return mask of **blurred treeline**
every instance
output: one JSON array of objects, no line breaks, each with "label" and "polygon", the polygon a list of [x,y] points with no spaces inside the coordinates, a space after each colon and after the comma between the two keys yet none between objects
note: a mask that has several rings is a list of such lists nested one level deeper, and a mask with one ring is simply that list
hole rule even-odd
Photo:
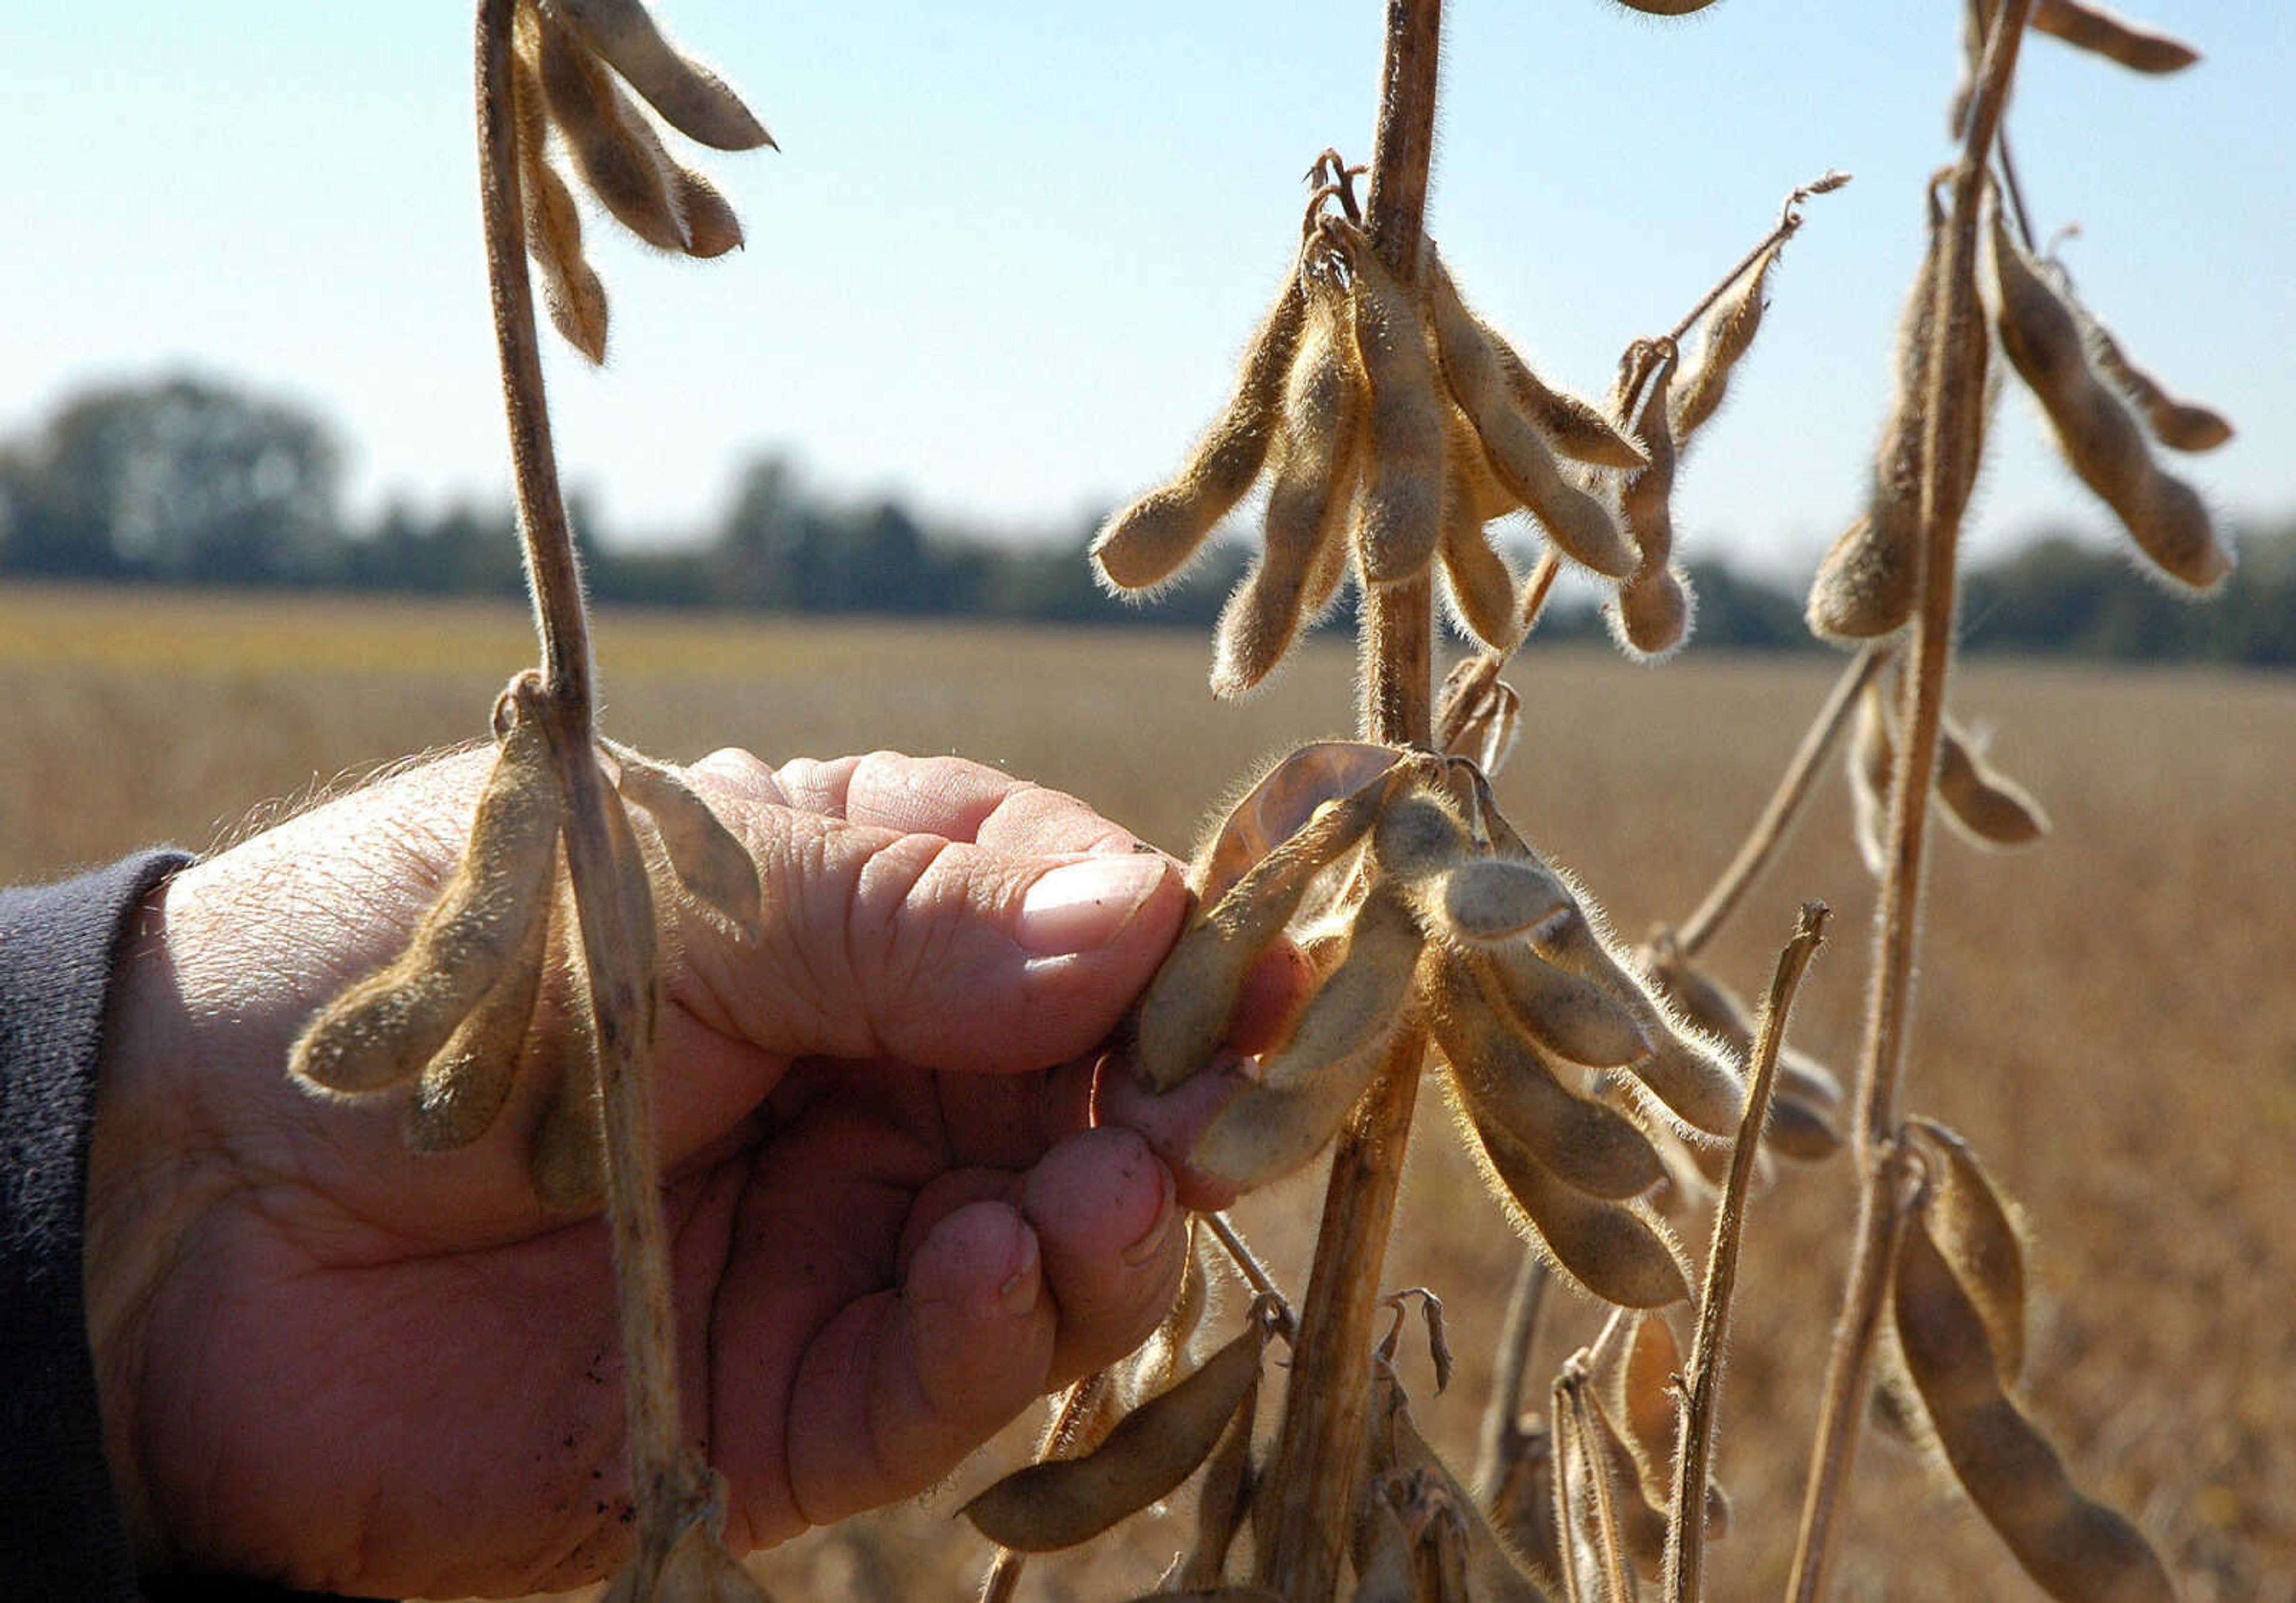
[{"label": "blurred treeline", "polygon": [[[341,447],[324,421],[306,410],[208,380],[176,378],[88,391],[62,404],[29,437],[0,440],[0,573],[17,577],[432,593],[519,594],[522,587],[517,544],[507,509],[460,507],[428,513],[393,504],[370,523],[353,522],[340,504]],[[1028,618],[1052,622],[1204,626],[1247,557],[1240,547],[1218,548],[1187,583],[1145,609],[1100,593],[1081,555],[1090,527],[1055,544],[1008,542],[928,524],[897,500],[841,501],[808,485],[787,461],[767,454],[743,466],[715,524],[681,543],[620,544],[601,535],[577,496],[571,510],[594,593],[607,601],[800,613]],[[2152,585],[2112,552],[2054,532],[1966,575],[1962,632],[1970,649],[2128,658],[2296,665],[2296,521],[2241,533],[2242,566],[2213,603],[2197,607]],[[1809,649],[1798,593],[1713,563],[1693,563],[1701,642],[1761,649]],[[1541,633],[1599,634],[1603,626],[1589,603],[1558,604]]]}]

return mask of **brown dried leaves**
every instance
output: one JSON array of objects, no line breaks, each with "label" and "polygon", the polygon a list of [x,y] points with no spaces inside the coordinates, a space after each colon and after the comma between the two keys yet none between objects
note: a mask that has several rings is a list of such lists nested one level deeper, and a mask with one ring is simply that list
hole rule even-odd
[{"label": "brown dried leaves", "polygon": [[669,153],[647,111],[623,88],[626,83],[682,134],[722,150],[748,150],[773,141],[722,79],[667,43],[639,0],[523,0],[514,18],[512,78],[519,177],[528,252],[542,273],[545,306],[560,333],[594,364],[604,361],[609,310],[603,289],[582,250],[580,217],[549,140],[554,127],[565,160],[615,219],[650,246],[701,258],[720,256],[743,243],[739,220],[720,191]]}]

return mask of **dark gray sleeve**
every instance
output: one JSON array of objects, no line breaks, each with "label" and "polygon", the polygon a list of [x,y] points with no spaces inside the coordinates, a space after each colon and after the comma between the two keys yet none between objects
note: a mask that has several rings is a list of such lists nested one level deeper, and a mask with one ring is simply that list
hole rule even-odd
[{"label": "dark gray sleeve", "polygon": [[81,1281],[86,1181],[98,1057],[112,961],[130,912],[152,885],[187,860],[180,854],[153,851],[59,886],[0,891],[0,1597],[135,1599],[135,1567],[105,1460]]},{"label": "dark gray sleeve", "polygon": [[0,1599],[133,1603],[141,1599],[248,1603],[300,1595],[238,1578],[149,1580],[143,1593],[105,1456],[82,1287],[86,1189],[98,1062],[112,969],[134,909],[152,887],[190,859],[182,853],[153,850],[59,886],[0,890]]}]

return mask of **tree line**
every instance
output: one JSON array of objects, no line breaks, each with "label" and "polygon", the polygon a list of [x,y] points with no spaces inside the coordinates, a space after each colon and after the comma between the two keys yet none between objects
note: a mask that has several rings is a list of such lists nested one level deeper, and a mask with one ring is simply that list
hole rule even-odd
[{"label": "tree line", "polygon": [[[522,595],[518,546],[507,510],[463,506],[422,513],[401,503],[361,523],[341,507],[341,446],[325,421],[304,409],[214,380],[184,376],[93,389],[67,399],[25,438],[0,440],[0,575],[27,577],[430,593]],[[1192,581],[1145,609],[1109,598],[1095,588],[1082,554],[1090,526],[1054,545],[999,542],[930,525],[898,499],[840,500],[809,484],[787,459],[767,454],[742,465],[716,522],[685,544],[637,546],[603,537],[578,496],[570,511],[594,593],[603,601],[786,613],[1006,618],[1144,626],[1207,625],[1249,555],[1242,545],[1217,548]],[[2196,606],[2152,585],[2120,558],[2062,532],[2038,535],[2011,555],[1968,571],[1962,617],[1971,650],[2286,666],[2296,663],[2296,519],[2242,533],[2242,566],[2213,602]],[[1715,562],[1692,563],[1702,643],[1768,650],[1816,649],[1802,623],[1800,594]],[[1541,630],[1555,636],[1600,636],[1604,627],[1591,601],[1558,603]]]}]

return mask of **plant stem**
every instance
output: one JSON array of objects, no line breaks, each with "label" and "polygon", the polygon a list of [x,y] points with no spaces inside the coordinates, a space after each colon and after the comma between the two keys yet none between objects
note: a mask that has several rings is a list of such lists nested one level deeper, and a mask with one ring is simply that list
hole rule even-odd
[{"label": "plant stem", "polygon": [[1804,735],[1765,808],[1736,855],[1702,903],[1676,932],[1684,956],[1695,956],[1733,912],[1787,838],[1819,768],[1836,740],[1857,696],[1892,654],[1892,646],[1869,644],[1845,667]]},{"label": "plant stem", "polygon": [[1666,1566],[1668,1597],[1675,1603],[1693,1603],[1702,1596],[1706,1493],[1732,1299],[1749,1188],[1776,1078],[1777,1063],[1796,990],[1824,937],[1831,912],[1822,902],[1803,903],[1794,934],[1780,953],[1769,987],[1753,1051],[1751,1079],[1716,1220],[1700,1305],[1678,1435]]},{"label": "plant stem", "polygon": [[[1424,1029],[1408,1022],[1397,1034],[1379,1077],[1338,1134],[1283,1415],[1265,1494],[1274,1501],[1267,1541],[1256,1558],[1258,1578],[1296,1603],[1322,1603],[1333,1593],[1354,1512],[1368,1385],[1373,1316],[1425,1047]],[[1383,264],[1406,286],[1415,282],[1432,142],[1440,37],[1440,0],[1387,0],[1380,113],[1366,203],[1367,227]],[[1367,740],[1425,748],[1431,740],[1431,581],[1425,575],[1408,583],[1369,589],[1364,608],[1360,651],[1364,675],[1363,734]]]},{"label": "plant stem", "polygon": [[1551,1277],[1537,1250],[1526,1247],[1521,1256],[1496,1354],[1492,1387],[1483,1417],[1472,1483],[1479,1497],[1488,1503],[1496,1499],[1524,1439],[1521,1427],[1523,1384]]},{"label": "plant stem", "polygon": [[1226,1252],[1237,1271],[1252,1288],[1256,1295],[1272,1300],[1276,1321],[1275,1332],[1289,1343],[1296,1337],[1297,1319],[1290,1304],[1255,1251],[1223,1212],[1210,1212],[1198,1215]]},{"label": "plant stem", "polygon": [[1811,196],[1831,192],[1850,181],[1850,175],[1833,168],[1821,177],[1792,192],[1784,204],[1778,223],[1694,303],[1669,332],[1667,338],[1679,344],[1697,321],[1737,280],[1754,266],[1775,246],[1796,233],[1803,221],[1800,206]]},{"label": "plant stem", "polygon": [[1912,660],[1892,795],[1889,865],[1876,923],[1876,946],[1858,1087],[1856,1144],[1863,1180],[1857,1248],[1834,1337],[1789,1595],[1804,1603],[1822,1593],[1841,1488],[1850,1470],[1866,1409],[1873,1349],[1888,1283],[1887,1264],[1902,1225],[1902,1204],[1895,1194],[1897,1100],[1903,1070],[1919,933],[1928,810],[1954,639],[1958,520],[1943,516],[1939,486],[1952,416],[1948,383],[1953,331],[1982,314],[1976,303],[1974,270],[1979,212],[1991,151],[2007,101],[2032,0],[2003,0],[1985,50],[1952,179],[1952,209],[1935,285],[1923,418],[1919,603],[1913,624]]},{"label": "plant stem", "polygon": [[665,1554],[680,1529],[709,1501],[708,1474],[683,1453],[675,1347],[675,1316],[659,1184],[648,1072],[653,976],[635,961],[641,945],[625,922],[609,808],[619,806],[595,759],[590,648],[579,577],[555,467],[525,254],[511,84],[511,26],[515,0],[479,0],[476,37],[480,187],[487,267],[525,557],[544,662],[539,707],[566,805],[564,842],[589,981],[594,1046],[604,1109],[606,1199],[625,1357],[628,1471],[638,1525],[639,1564]]}]

